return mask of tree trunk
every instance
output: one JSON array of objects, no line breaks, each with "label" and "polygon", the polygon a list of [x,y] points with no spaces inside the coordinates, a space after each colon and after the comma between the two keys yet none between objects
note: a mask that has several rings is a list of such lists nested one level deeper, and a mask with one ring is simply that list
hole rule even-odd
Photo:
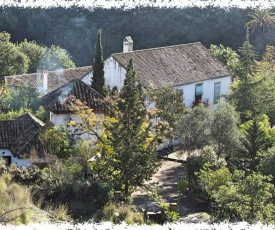
[{"label": "tree trunk", "polygon": [[125,197],[126,198],[129,194],[129,184],[127,180],[125,183],[124,193]]},{"label": "tree trunk", "polygon": [[267,43],[266,45],[266,40],[264,32],[264,27],[262,24],[261,29],[261,30],[263,41],[263,51],[262,49],[263,53],[266,51],[266,47]]}]

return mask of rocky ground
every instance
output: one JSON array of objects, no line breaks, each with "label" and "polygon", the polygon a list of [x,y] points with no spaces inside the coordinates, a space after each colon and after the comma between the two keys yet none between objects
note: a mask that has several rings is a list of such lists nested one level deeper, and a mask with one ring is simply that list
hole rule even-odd
[{"label": "rocky ground", "polygon": [[[179,193],[177,187],[177,182],[182,179],[186,178],[186,173],[185,166],[181,163],[166,160],[162,160],[162,164],[160,168],[150,181],[146,182],[146,187],[150,189],[139,189],[132,194],[134,204],[141,208],[149,207],[153,211],[158,210],[158,203],[153,201],[149,199],[150,190],[156,190],[157,192],[162,198],[165,203],[178,203]],[[180,216],[182,221],[189,222],[209,222],[210,220],[209,215],[205,213],[207,210],[207,204],[201,202],[189,196],[184,196],[180,199],[179,206]]]}]

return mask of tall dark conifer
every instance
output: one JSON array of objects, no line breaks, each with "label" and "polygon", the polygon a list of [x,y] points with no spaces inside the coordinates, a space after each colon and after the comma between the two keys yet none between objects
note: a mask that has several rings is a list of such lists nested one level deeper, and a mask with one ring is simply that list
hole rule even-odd
[{"label": "tall dark conifer", "polygon": [[240,56],[241,68],[240,73],[237,74],[240,75],[241,80],[245,80],[251,75],[255,74],[256,66],[255,60],[257,56],[257,54],[254,49],[253,45],[250,43],[249,32],[248,28],[247,28],[245,41],[239,49]]},{"label": "tall dark conifer", "polygon": [[101,94],[101,95],[105,97],[107,94],[107,89],[105,84],[104,71],[103,51],[102,42],[102,32],[100,29],[97,34],[97,39],[95,53],[92,66],[93,68],[93,74],[92,83],[91,87]]},{"label": "tall dark conifer", "polygon": [[127,68],[127,72],[126,77],[124,82],[124,86],[121,91],[118,100],[118,110],[122,112],[121,114],[120,112],[121,117],[120,118],[122,123],[127,131],[128,134],[130,134],[131,130],[134,130],[140,127],[144,120],[146,113],[146,109],[144,105],[144,101],[142,97],[142,91],[141,86],[138,82],[137,84],[136,74],[133,67],[133,60],[131,59]]},{"label": "tall dark conifer", "polygon": [[230,96],[231,101],[233,102],[236,107],[236,111],[240,112],[241,118],[243,122],[247,120],[247,116],[252,113],[254,114],[257,113],[256,103],[257,101],[257,93],[258,81],[256,78],[256,66],[255,59],[257,55],[254,49],[249,40],[249,32],[247,28],[246,39],[243,44],[239,49],[240,57],[240,68],[237,73],[239,80],[235,82],[232,86],[232,92]]},{"label": "tall dark conifer", "polygon": [[105,178],[104,179],[112,183],[113,187],[117,190],[122,191],[125,196],[130,195],[131,188],[135,186],[140,186],[151,177],[158,167],[159,163],[156,157],[156,139],[152,134],[150,125],[147,119],[147,114],[142,93],[142,87],[137,81],[135,72],[133,68],[133,61],[130,60],[127,70],[126,78],[124,82],[124,85],[116,102],[116,106],[114,115],[115,121],[111,125],[107,125],[105,129],[105,144],[102,145],[101,152],[102,156],[99,160],[99,164],[102,164],[101,171]]}]

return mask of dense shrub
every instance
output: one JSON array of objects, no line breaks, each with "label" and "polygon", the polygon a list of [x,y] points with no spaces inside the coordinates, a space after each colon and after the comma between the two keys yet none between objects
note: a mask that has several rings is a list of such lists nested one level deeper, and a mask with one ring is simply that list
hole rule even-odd
[{"label": "dense shrub", "polygon": [[208,166],[212,169],[217,169],[226,165],[226,164],[225,160],[221,157],[218,159],[217,155],[213,148],[211,146],[207,146],[202,149],[203,150],[198,150],[194,151],[188,156],[186,164],[187,168],[188,180],[189,186],[189,190],[195,192],[201,192],[200,186],[198,180],[198,173],[202,170],[204,166]]},{"label": "dense shrub", "polygon": [[[83,220],[91,218],[94,213],[112,199],[113,193],[112,189],[106,182],[96,181],[91,182],[84,178],[84,174],[80,178],[78,170],[74,170],[72,174],[65,165],[61,162],[57,162],[48,168],[40,169],[34,166],[30,168],[26,168],[22,167],[21,169],[13,166],[8,169],[10,172],[10,180],[17,183],[19,182],[26,185],[30,188],[34,202],[43,209],[47,211],[58,219],[68,219],[68,212],[74,219],[83,219]],[[0,191],[4,190],[6,185],[5,183],[0,183]],[[75,177],[75,171],[79,178]]]}]

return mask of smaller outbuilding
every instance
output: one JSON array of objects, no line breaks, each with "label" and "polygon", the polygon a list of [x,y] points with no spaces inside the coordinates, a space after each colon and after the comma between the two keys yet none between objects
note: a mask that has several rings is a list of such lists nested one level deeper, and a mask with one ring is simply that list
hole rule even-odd
[{"label": "smaller outbuilding", "polygon": [[74,79],[80,79],[87,84],[91,84],[92,70],[92,66],[86,66],[82,67],[79,67],[66,69],[62,69],[53,71],[49,71],[45,69],[43,70],[39,70],[35,73],[25,74],[6,76],[4,77],[4,81],[7,85],[16,90],[19,87],[28,87],[35,88],[43,95],[48,93],[58,88]]},{"label": "smaller outbuilding", "polygon": [[40,120],[30,113],[28,113],[14,120],[0,121],[0,157],[5,158],[8,165],[13,164],[17,164],[19,168],[23,166],[30,167],[34,163],[31,157],[31,152],[35,150],[38,152],[41,145],[39,141],[38,135],[46,129],[46,125]]},{"label": "smaller outbuilding", "polygon": [[[92,110],[96,117],[103,117],[110,110],[111,106],[108,100],[92,88],[79,79],[74,79],[68,83],[45,95],[41,99],[41,104],[45,110],[50,112],[50,120],[56,127],[65,126],[71,121],[74,121],[78,123],[82,123],[80,117],[78,116],[79,108],[84,109],[88,108]],[[89,140],[92,138],[88,134],[84,134],[79,137]],[[72,127],[70,127],[73,132],[77,131]],[[100,123],[99,128],[100,130]]]}]

